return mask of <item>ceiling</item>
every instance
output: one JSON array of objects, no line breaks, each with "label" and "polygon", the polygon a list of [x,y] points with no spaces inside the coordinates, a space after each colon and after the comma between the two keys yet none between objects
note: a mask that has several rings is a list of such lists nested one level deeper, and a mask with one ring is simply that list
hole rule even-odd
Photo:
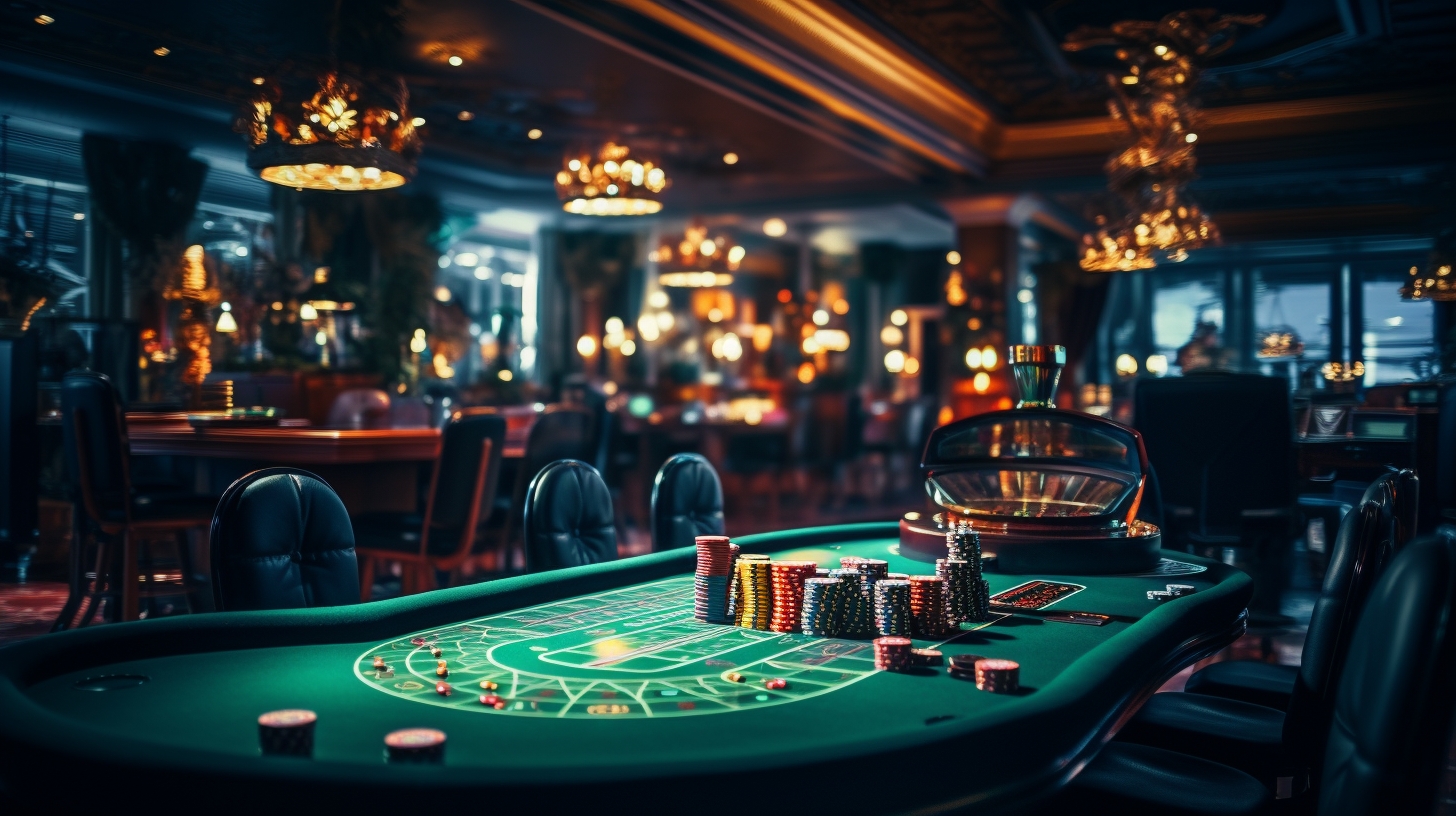
[{"label": "ceiling", "polygon": [[[426,117],[421,183],[457,206],[484,211],[504,206],[545,212],[555,207],[550,179],[565,152],[615,138],[666,164],[674,181],[666,196],[670,213],[764,214],[794,209],[844,212],[901,203],[923,212],[948,198],[1033,190],[1074,219],[1102,189],[1101,160],[1119,144],[1119,130],[1105,115],[1104,53],[1065,54],[1058,43],[1080,26],[1159,17],[1182,4],[1093,0],[528,0],[484,3],[467,0],[344,0],[336,55],[343,64],[404,73],[414,113]],[[1453,168],[1450,94],[1456,51],[1456,6],[1445,0],[1230,0],[1220,10],[1267,17],[1210,67],[1201,89],[1208,122],[1200,144],[1203,177],[1194,190],[1212,213],[1388,206],[1366,223],[1420,224],[1437,210],[1443,175]],[[242,150],[230,124],[258,76],[317,73],[329,66],[333,3],[328,0],[268,0],[226,4],[168,0],[119,6],[106,0],[8,1],[0,6],[0,111],[74,130],[100,130],[186,142],[219,166],[240,170]],[[239,201],[260,195],[246,180],[230,194]],[[730,167],[721,158],[731,150],[742,159]]]}]

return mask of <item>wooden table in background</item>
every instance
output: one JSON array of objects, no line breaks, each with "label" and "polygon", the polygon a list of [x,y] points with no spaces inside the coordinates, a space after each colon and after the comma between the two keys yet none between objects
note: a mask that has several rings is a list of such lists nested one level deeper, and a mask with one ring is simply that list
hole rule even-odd
[{"label": "wooden table in background", "polygon": [[[436,460],[441,444],[440,430],[430,428],[333,429],[308,426],[194,429],[179,415],[130,414],[126,420],[133,455],[158,455],[247,462],[249,467],[296,466],[315,472],[332,486],[352,513],[367,509],[372,512],[416,512],[418,465]],[[531,422],[511,422],[504,453],[505,458],[521,458]],[[218,492],[215,485],[203,484],[200,478],[198,488],[206,492]]]}]

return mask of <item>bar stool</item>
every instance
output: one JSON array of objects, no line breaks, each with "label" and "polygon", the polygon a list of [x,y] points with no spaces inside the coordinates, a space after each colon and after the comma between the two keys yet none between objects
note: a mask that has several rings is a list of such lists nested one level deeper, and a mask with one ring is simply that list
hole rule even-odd
[{"label": "bar stool", "polygon": [[[173,539],[182,573],[181,587],[190,605],[197,588],[191,577],[191,563],[186,530],[209,526],[216,498],[179,492],[136,494],[131,481],[129,444],[119,396],[109,378],[93,371],[75,371],[64,376],[62,387],[63,435],[67,473],[73,487],[78,524],[72,547],[71,593],[53,628],[68,629],[83,602],[90,601],[81,625],[90,622],[103,598],[119,604],[121,620],[138,619],[140,597],[178,593],[176,589],[159,588],[150,565],[141,576],[141,547],[145,541],[161,537]],[[87,532],[96,533],[95,579],[88,584],[82,553]]]}]

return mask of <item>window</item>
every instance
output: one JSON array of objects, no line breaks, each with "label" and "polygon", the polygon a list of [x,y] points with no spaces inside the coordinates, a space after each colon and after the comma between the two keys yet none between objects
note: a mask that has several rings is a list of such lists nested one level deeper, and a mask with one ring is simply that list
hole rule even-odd
[{"label": "window", "polygon": [[1434,375],[1436,357],[1434,324],[1435,314],[1434,302],[1428,301],[1403,301],[1397,293],[1407,274],[1407,268],[1384,265],[1362,270],[1361,293],[1363,307],[1362,342],[1365,367],[1365,386],[1413,380],[1427,380]]},{"label": "window", "polygon": [[[1215,349],[1224,345],[1222,338],[1225,322],[1222,275],[1215,272],[1200,275],[1195,278],[1154,278],[1152,325],[1156,353],[1165,356],[1172,365],[1181,365],[1178,361],[1179,351],[1187,346],[1190,350],[1199,345],[1194,343],[1195,337],[1201,337]],[[1195,356],[1185,353],[1184,362],[1192,362]]]},{"label": "window", "polygon": [[[1310,365],[1318,366],[1330,359],[1330,316],[1332,300],[1332,266],[1326,265],[1322,267],[1275,267],[1254,270],[1254,350],[1261,373],[1289,375]],[[1265,339],[1276,334],[1292,334],[1295,342],[1303,346],[1302,353],[1286,356],[1266,354]],[[1295,372],[1285,370],[1292,366]]]}]

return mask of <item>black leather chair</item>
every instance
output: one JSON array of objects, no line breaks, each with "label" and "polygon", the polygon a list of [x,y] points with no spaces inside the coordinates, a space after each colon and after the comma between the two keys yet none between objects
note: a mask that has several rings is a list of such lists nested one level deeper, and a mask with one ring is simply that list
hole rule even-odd
[{"label": "black leather chair", "polygon": [[[1118,740],[1173,750],[1229,765],[1256,777],[1271,790],[1282,790],[1294,796],[1302,792],[1311,773],[1319,765],[1324,737],[1328,733],[1335,681],[1345,662],[1355,624],[1378,577],[1396,553],[1395,494],[1396,474],[1390,474],[1371,484],[1359,508],[1345,517],[1322,591],[1314,606],[1302,660],[1290,688],[1287,711],[1232,698],[1196,693],[1167,692],[1153,695],[1119,733]],[[1251,669],[1239,677],[1250,677]]]},{"label": "black leather chair", "polygon": [[[138,618],[141,597],[178,594],[178,587],[159,586],[153,579],[154,569],[140,569],[145,559],[142,546],[151,540],[166,539],[175,542],[182,579],[181,593],[190,596],[194,591],[186,530],[207,527],[217,500],[213,498],[174,490],[143,492],[134,489],[131,474],[131,455],[121,400],[110,380],[103,374],[82,370],[65,374],[62,384],[62,432],[67,474],[73,490],[77,522],[71,558],[71,591],[53,629],[68,629],[84,602],[88,604],[82,624],[91,621],[103,598],[119,605],[122,621]],[[86,575],[85,543],[92,533],[95,539],[94,580]]]},{"label": "black leather chair", "polygon": [[[1375,515],[1366,514],[1357,520],[1347,514],[1348,523],[1342,522],[1327,567],[1319,610],[1324,614],[1338,603],[1358,573],[1371,569],[1359,559],[1373,557],[1385,562],[1414,537],[1419,483],[1414,471],[1402,470],[1369,486],[1360,502],[1375,501],[1382,505]],[[1185,691],[1239,700],[1286,711],[1302,667],[1272,664],[1254,660],[1237,660],[1214,663],[1194,673],[1185,686]],[[1312,622],[1303,648],[1310,658],[1300,662],[1309,664],[1315,672],[1326,673],[1330,667],[1321,664],[1335,651],[1327,642],[1339,634],[1321,613]],[[1378,546],[1369,546],[1376,538],[1387,539]],[[1365,580],[1373,581],[1375,577],[1366,575]]]},{"label": "black leather chair", "polygon": [[1256,589],[1250,612],[1257,617],[1278,617],[1280,596],[1287,580],[1294,479],[1293,429],[1287,380],[1256,375],[1201,371],[1184,376],[1139,381],[1134,392],[1134,426],[1143,436],[1149,459],[1157,471],[1162,496],[1166,547],[1204,548],[1243,547],[1252,554]]},{"label": "black leather chair", "polygon": [[532,481],[526,494],[523,527],[526,549],[527,570],[535,572],[609,561],[617,559],[617,540],[610,494],[599,473],[587,463],[576,460],[561,460],[548,464]]},{"label": "black leather chair", "polygon": [[433,466],[423,515],[392,513],[367,513],[354,516],[353,527],[362,574],[360,581],[361,600],[369,600],[378,564],[393,562],[403,565],[402,594],[411,594],[436,588],[436,571],[452,571],[469,559],[474,551],[478,528],[490,515],[501,468],[507,425],[503,416],[457,414],[442,428],[441,451]]},{"label": "black leather chair", "polygon": [[[1318,816],[1370,816],[1374,814],[1422,814],[1436,812],[1452,738],[1452,722],[1456,709],[1456,531],[1444,527],[1441,533],[1416,540],[1400,553],[1374,588],[1357,625],[1347,661],[1338,682],[1325,754],[1316,780]],[[1062,813],[1071,808],[1090,813],[1147,814],[1246,814],[1271,811],[1272,804],[1261,782],[1232,768],[1163,749],[1112,742],[1041,812]]]},{"label": "black leather chair", "polygon": [[255,471],[237,480],[224,492],[213,518],[210,538],[214,600],[218,611],[308,608],[354,604],[359,599],[359,579],[353,533],[345,506],[329,485],[311,473],[295,468],[278,467]]},{"label": "black leather chair", "polygon": [[683,453],[669,457],[655,476],[652,495],[651,526],[652,548],[657,551],[695,545],[696,535],[722,535],[724,530],[723,495],[721,483],[713,466],[701,454]]}]

